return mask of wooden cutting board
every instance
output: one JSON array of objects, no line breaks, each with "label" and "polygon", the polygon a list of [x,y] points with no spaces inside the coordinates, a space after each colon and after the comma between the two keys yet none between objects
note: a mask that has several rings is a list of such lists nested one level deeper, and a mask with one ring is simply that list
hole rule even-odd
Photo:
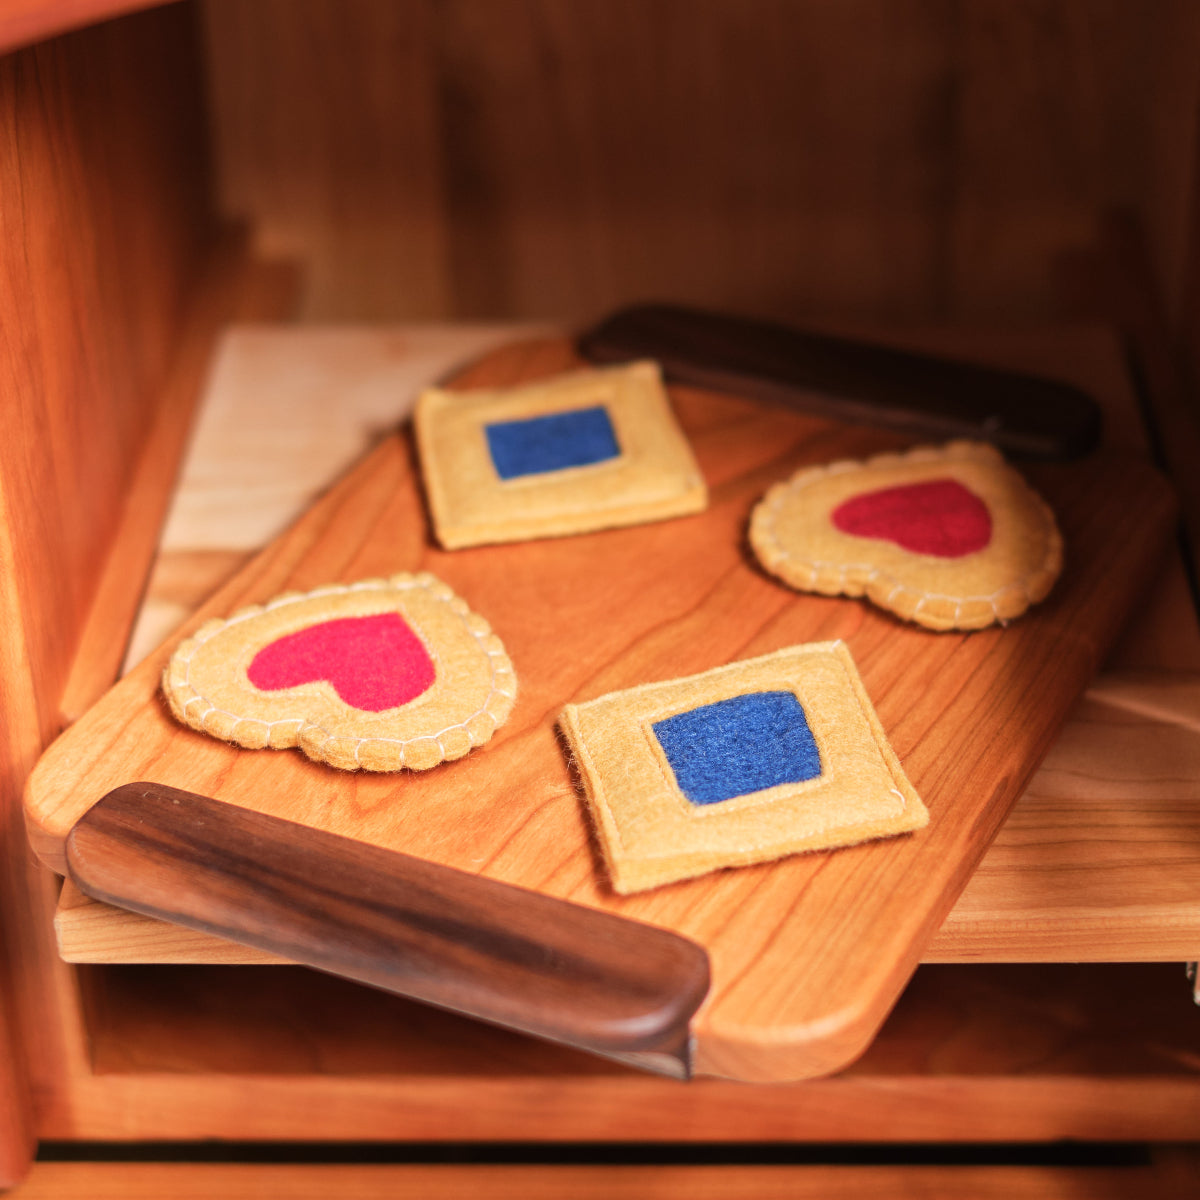
[{"label": "wooden cutting board", "polygon": [[[1109,454],[1025,471],[1057,512],[1066,542],[1066,572],[1048,601],[1012,626],[965,635],[924,633],[856,601],[796,595],[755,567],[744,542],[748,512],[767,486],[799,466],[901,447],[908,439],[687,389],[673,389],[673,400],[708,481],[712,505],[697,517],[573,538],[445,553],[433,547],[408,431],[388,438],[199,612],[180,637],[205,620],[282,591],[406,570],[432,570],[491,621],[517,665],[521,696],[509,722],[485,750],[421,775],[347,775],[310,763],[294,752],[244,752],[180,727],[167,714],[157,694],[158,675],[177,638],[143,663],[51,747],[30,779],[26,800],[30,837],[40,857],[62,872],[64,838],[78,817],[107,791],[130,780],[152,780],[670,928],[703,944],[711,959],[714,985],[692,1024],[697,1072],[756,1080],[800,1078],[835,1071],[863,1051],[1111,641],[1166,544],[1175,508],[1168,487],[1146,464]],[[912,836],[713,875],[622,899],[604,883],[577,784],[568,770],[553,724],[562,705],[649,680],[672,678],[802,641],[845,639],[905,770],[931,810],[931,826]],[[576,366],[569,344],[555,340],[506,348],[462,375],[463,386],[506,385]]]}]

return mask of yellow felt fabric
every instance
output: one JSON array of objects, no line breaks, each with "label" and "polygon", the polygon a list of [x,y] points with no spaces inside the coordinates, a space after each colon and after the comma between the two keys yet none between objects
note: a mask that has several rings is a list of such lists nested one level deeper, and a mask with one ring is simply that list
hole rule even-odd
[{"label": "yellow felt fabric", "polygon": [[[770,861],[797,852],[832,848],[919,829],[928,823],[928,813],[906,776],[884,733],[846,646],[841,641],[796,646],[678,680],[646,684],[564,709],[559,722],[577,765],[614,889],[627,894],[727,867]],[[783,690],[797,695],[821,755],[822,775],[804,782],[783,784],[714,804],[692,805],[682,793],[651,727],[655,721],[738,695]]]},{"label": "yellow felt fabric", "polygon": [[[447,549],[571,534],[641,523],[703,511],[707,504],[707,489],[690,447],[671,410],[657,364],[647,361],[622,366],[573,372],[544,382],[512,388],[466,391],[426,390],[417,403],[414,422],[426,492],[438,541]],[[615,459],[503,480],[497,472],[487,445],[486,425],[597,407],[607,410],[621,452]]]},{"label": "yellow felt fabric", "polygon": [[[485,744],[508,716],[516,699],[516,677],[504,647],[485,619],[475,613],[446,584],[426,572],[326,586],[307,593],[288,593],[205,624],[178,646],[163,673],[162,688],[175,717],[192,728],[251,749],[300,747],[308,757],[341,769],[383,771],[429,768]],[[271,692],[259,691],[246,676],[255,654],[281,637],[332,619],[388,613],[399,613],[423,644],[436,669],[434,684],[427,691],[402,706],[375,713],[346,705],[329,681],[321,680]]]},{"label": "yellow felt fabric", "polygon": [[[794,588],[829,595],[863,596],[901,617],[934,630],[973,629],[1013,619],[1046,596],[1062,569],[1062,540],[1051,509],[993,447],[983,442],[955,441],[940,447],[921,447],[903,454],[884,454],[862,462],[845,461],[804,469],[770,489],[755,509],[750,524],[750,543],[764,567]],[[837,530],[830,516],[841,503],[861,493],[937,478],[956,479],[985,502],[992,520],[992,539],[986,548],[956,559],[915,553],[885,539],[856,536]]]}]

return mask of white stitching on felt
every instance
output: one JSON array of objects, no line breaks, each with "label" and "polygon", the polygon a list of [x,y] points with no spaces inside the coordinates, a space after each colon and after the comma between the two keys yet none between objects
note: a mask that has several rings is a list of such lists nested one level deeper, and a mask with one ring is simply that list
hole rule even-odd
[{"label": "white stitching on felt", "polygon": [[[485,633],[476,633],[468,623],[469,608],[464,604],[461,609],[437,594],[437,590],[448,587],[439,581],[411,576],[396,576],[383,580],[364,580],[348,585],[325,585],[306,593],[285,593],[263,605],[252,606],[203,632],[203,627],[193,635],[191,652],[178,660],[186,666],[183,685],[194,693],[181,707],[185,716],[189,707],[198,700],[209,705],[199,719],[200,728],[204,728],[208,717],[215,712],[234,720],[229,735],[243,722],[265,727],[269,746],[271,732],[276,726],[291,723],[298,725],[297,738],[305,729],[312,728],[327,735],[318,748],[322,750],[336,737],[345,738],[304,717],[281,718],[268,722],[219,709],[210,699],[193,689],[189,678],[191,662],[200,647],[227,628],[289,604],[320,597],[354,592],[406,590],[421,587],[446,604],[486,654],[490,672],[490,688],[481,708],[462,721],[445,727],[435,734],[424,734],[408,739],[365,737],[353,739],[355,763],[361,767],[360,749],[367,743],[380,743],[400,747],[402,766],[405,749],[416,741],[433,740],[438,745],[444,761],[446,751],[440,739],[449,732],[465,728],[470,722],[485,714],[491,719],[494,731],[498,723],[489,706],[497,695],[511,700],[515,694],[496,686],[496,659],[504,655],[503,650],[489,649],[483,642],[494,634],[489,625]],[[217,735],[228,741],[228,735]]]},{"label": "white stitching on felt", "polygon": [[[767,504],[764,525],[776,561],[787,561],[810,573],[809,586],[813,586],[822,570],[838,571],[838,594],[846,594],[846,574],[851,571],[870,569],[870,563],[840,564],[826,561],[800,558],[787,550],[776,535],[776,522],[781,508],[791,495],[823,479],[852,469],[909,462],[927,462],[965,460],[982,461],[982,456],[969,454],[937,455],[932,447],[918,447],[903,455],[889,454],[876,455],[861,462],[843,460],[823,466],[804,469],[791,479],[776,486],[774,495]],[[1042,563],[1020,579],[1006,584],[989,595],[957,596],[929,591],[923,593],[897,580],[890,572],[883,577],[894,582],[894,586],[880,606],[890,608],[898,593],[912,594],[919,599],[909,619],[914,619],[928,601],[952,601],[956,604],[952,627],[957,627],[964,604],[983,603],[991,609],[993,620],[1003,623],[995,604],[999,597],[1017,587],[1023,595],[1028,607],[1035,602],[1029,588],[1030,582],[1050,570],[1056,551],[1056,538],[1050,536]],[[1055,527],[1053,516],[1043,499],[1030,489],[1040,511],[1052,531]],[[862,594],[866,594],[867,586],[883,573],[883,568],[875,566],[864,583]]]}]

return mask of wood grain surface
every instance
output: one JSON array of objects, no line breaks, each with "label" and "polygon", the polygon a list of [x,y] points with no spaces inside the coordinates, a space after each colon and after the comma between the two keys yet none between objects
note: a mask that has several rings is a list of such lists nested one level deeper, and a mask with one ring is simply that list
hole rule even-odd
[{"label": "wood grain surface", "polygon": [[[0,1072],[0,1106],[15,1105],[11,1120],[0,1118],[0,1184],[13,1179],[28,1160],[37,1126],[37,1099],[60,1088],[82,1049],[68,974],[56,956],[51,925],[56,890],[28,853],[19,799],[26,776],[43,749],[62,727],[58,706],[98,584],[121,523],[126,488],[135,472],[161,390],[174,369],[188,311],[218,227],[205,180],[201,79],[194,26],[185,7],[173,5],[0,56],[0,395],[4,396],[0,460],[0,708],[6,714],[0,734],[0,1006],[13,1025],[12,1056]],[[100,6],[20,3],[0,5],[0,38],[32,36]]]},{"label": "wood grain surface", "polygon": [[662,929],[175,789],[131,783],[108,794],[84,814],[68,835],[67,856],[71,878],[83,891],[105,902],[248,943],[339,976],[549,1040],[637,1062],[683,1079],[690,1075],[689,1021],[710,987],[707,954],[696,944]]},{"label": "wood grain surface", "polygon": [[260,1200],[271,1196],[300,1200],[391,1200],[398,1196],[418,1196],[425,1200],[474,1200],[482,1194],[492,1200],[608,1200],[792,1200],[874,1200],[882,1194],[897,1200],[1064,1200],[1177,1200],[1171,1179],[1152,1166],[1103,1167],[914,1165],[860,1166],[794,1165],[487,1165],[415,1164],[389,1165],[46,1162],[36,1166],[13,1200],[194,1200]]},{"label": "wood grain surface", "polygon": [[1096,680],[1080,702],[923,957],[927,962],[1190,961],[1200,952],[1200,732],[1200,682],[1194,674],[1159,671],[1107,672]]},{"label": "wood grain surface", "polygon": [[[35,850],[61,870],[63,840],[75,819],[111,787],[145,777],[673,928],[707,946],[715,985],[696,1021],[697,1071],[748,1078],[792,1078],[835,1070],[864,1049],[1111,640],[1162,551],[1173,508],[1163,481],[1139,462],[1102,455],[1077,466],[1039,468],[1031,477],[1056,508],[1070,549],[1070,567],[1049,602],[1013,627],[964,636],[924,634],[855,602],[797,596],[771,583],[746,561],[741,538],[749,508],[768,484],[806,461],[855,456],[898,442],[882,434],[759,408],[730,398],[677,389],[673,399],[708,479],[713,506],[698,518],[591,536],[448,554],[431,548],[410,448],[404,436],[387,440],[204,608],[198,619],[280,591],[420,566],[444,575],[457,592],[485,608],[517,664],[522,700],[492,748],[452,768],[405,780],[400,804],[392,780],[336,776],[294,755],[244,753],[174,725],[156,698],[162,655],[153,655],[72,728],[42,760],[27,789],[27,817]],[[623,900],[598,876],[578,793],[554,737],[560,705],[653,678],[670,678],[795,642],[845,638],[905,768],[933,812],[931,827],[918,836],[730,872]],[[574,362],[566,344],[548,340],[497,352],[467,373],[462,383],[502,383],[548,375]]]}]

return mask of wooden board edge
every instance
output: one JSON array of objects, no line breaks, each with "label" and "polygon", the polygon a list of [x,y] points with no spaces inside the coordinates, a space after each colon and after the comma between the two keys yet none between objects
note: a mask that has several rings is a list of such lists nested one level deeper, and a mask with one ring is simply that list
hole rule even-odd
[{"label": "wooden board edge", "polygon": [[706,1080],[684,1083],[621,1071],[610,1074],[514,1076],[495,1073],[331,1076],[317,1072],[297,1074],[121,1072],[93,1075],[77,1082],[74,1104],[46,1114],[42,1138],[126,1142],[140,1139],[198,1141],[216,1138],[265,1141],[368,1142],[651,1142],[668,1140],[678,1144],[799,1142],[896,1144],[901,1142],[992,1143],[1071,1139],[1085,1142],[1194,1140],[1200,1113],[1200,1092],[1193,1077],[1172,1074],[1057,1074],[1035,1071],[1013,1077],[932,1072],[849,1074],[832,1079],[760,1087]]}]

